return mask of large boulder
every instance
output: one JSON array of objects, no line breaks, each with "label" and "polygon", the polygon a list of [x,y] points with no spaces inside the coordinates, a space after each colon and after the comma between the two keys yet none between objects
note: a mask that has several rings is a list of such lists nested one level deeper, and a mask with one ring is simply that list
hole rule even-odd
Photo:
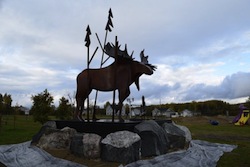
[{"label": "large boulder", "polygon": [[101,155],[101,159],[105,161],[110,161],[122,163],[126,163],[124,164],[130,163],[136,161],[140,159],[140,144],[141,139],[139,135],[135,133],[128,131],[117,131],[119,132],[112,133],[106,136],[101,142],[102,150]]},{"label": "large boulder", "polygon": [[83,143],[82,138],[83,140],[83,134],[79,133],[75,134],[72,138],[70,145],[70,149],[71,153],[72,153],[77,156],[82,156],[84,155],[83,150]]},{"label": "large boulder", "polygon": [[164,123],[162,126],[164,130],[165,130],[169,140],[169,144],[171,149],[183,149],[185,146],[185,132],[178,127],[171,123]]},{"label": "large boulder", "polygon": [[173,125],[174,125],[181,129],[183,132],[184,130],[186,143],[188,143],[192,140],[192,136],[190,130],[185,126],[180,125],[176,124],[173,122],[172,121]]},{"label": "large boulder", "polygon": [[89,158],[100,158],[101,149],[100,146],[101,136],[100,136],[96,134],[88,133],[83,135],[83,141],[82,139],[83,145],[83,153],[84,157]]},{"label": "large boulder", "polygon": [[152,120],[148,120],[150,121],[145,121],[135,126],[135,132],[138,133],[141,138],[141,155],[145,157],[159,155],[167,153],[169,146],[169,141],[166,133],[161,126],[157,124],[158,123]]},{"label": "large boulder", "polygon": [[56,122],[54,121],[47,121],[47,122],[43,124],[43,125],[40,129],[38,133],[35,134],[32,138],[31,144],[36,145],[42,136],[45,132],[46,131],[49,129],[55,129],[53,130],[57,129]]},{"label": "large boulder", "polygon": [[98,134],[87,133],[81,134],[79,133],[74,136],[73,137],[70,145],[70,149],[73,154],[78,156],[82,156],[91,159],[100,158],[101,147],[100,146],[101,136],[97,135]]},{"label": "large boulder", "polygon": [[41,131],[43,134],[39,135],[42,136],[36,141],[36,145],[41,148],[44,149],[69,149],[72,137],[77,133],[76,130],[68,127],[66,127],[60,130],[58,129],[51,128],[47,126],[44,126]]},{"label": "large boulder", "polygon": [[51,128],[57,129],[57,126],[55,121],[47,121],[47,122],[43,124],[43,126],[47,126]]}]

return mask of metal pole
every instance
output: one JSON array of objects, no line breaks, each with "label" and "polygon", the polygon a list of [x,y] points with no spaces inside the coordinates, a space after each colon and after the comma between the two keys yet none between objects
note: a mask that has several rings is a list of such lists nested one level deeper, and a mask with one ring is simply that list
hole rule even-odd
[{"label": "metal pole", "polygon": [[[115,69],[117,65],[117,60],[118,54],[117,56],[118,52],[118,46],[117,35],[115,38]],[[115,89],[113,92],[113,109],[112,118],[112,122],[114,122],[115,107]],[[114,77],[114,87],[116,84],[116,70],[114,70],[114,75],[113,73]]]},{"label": "metal pole", "polygon": [[[113,27],[112,19],[110,19],[114,17],[113,16],[111,8],[109,10],[108,21],[105,28],[106,32],[104,42],[104,44],[102,48],[103,53],[102,51],[102,56],[101,60],[100,67],[101,68],[103,64],[104,52],[104,48],[106,43],[108,32],[109,30],[111,33],[111,27]],[[94,119],[95,114],[96,110],[95,108],[98,94],[98,90],[97,89],[96,93],[94,105],[94,109],[93,118]],[[99,43],[101,46],[101,43],[97,34],[96,35]]]},{"label": "metal pole", "polygon": [[[106,42],[107,38],[108,30],[106,30],[105,38],[103,47],[102,48],[102,56],[100,66],[100,68],[102,68],[104,56],[104,49]],[[96,101],[97,103],[98,90],[96,90],[95,98],[94,105],[93,118],[91,119],[95,120],[96,119],[95,115],[96,111]],[[99,41],[99,39],[97,33],[96,35]]]},{"label": "metal pole", "polygon": [[[88,94],[87,101],[87,120],[89,123],[89,96]],[[89,65],[90,64],[89,59],[89,47],[87,47],[87,70],[88,68],[89,69]],[[88,74],[88,79],[89,77],[89,70],[88,71],[87,76]]]}]

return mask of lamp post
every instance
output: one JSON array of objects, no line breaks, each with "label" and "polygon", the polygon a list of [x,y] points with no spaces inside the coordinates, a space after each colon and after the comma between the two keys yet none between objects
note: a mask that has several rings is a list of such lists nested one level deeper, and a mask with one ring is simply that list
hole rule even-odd
[{"label": "lamp post", "polygon": [[132,116],[131,107],[132,105],[131,104],[134,100],[133,96],[132,98],[127,98],[127,102],[129,103],[129,108],[130,112],[129,115],[131,119]]}]

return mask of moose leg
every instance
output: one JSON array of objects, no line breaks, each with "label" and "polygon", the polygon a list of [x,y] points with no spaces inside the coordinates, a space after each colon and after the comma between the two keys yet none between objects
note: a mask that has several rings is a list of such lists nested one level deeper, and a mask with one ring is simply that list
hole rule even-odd
[{"label": "moose leg", "polygon": [[121,115],[123,103],[119,102],[118,106],[119,114],[119,122],[124,122],[124,120]]},{"label": "moose leg", "polygon": [[83,119],[82,114],[84,110],[84,101],[82,101],[81,110],[80,109],[79,119],[80,121],[84,121],[84,117]]},{"label": "moose leg", "polygon": [[84,101],[83,100],[79,98],[78,100],[77,98],[77,104],[76,111],[77,109],[76,113],[75,118],[80,121],[84,121],[84,119],[82,117],[82,113],[84,109]]},{"label": "moose leg", "polygon": [[123,103],[124,100],[129,96],[130,92],[129,88],[125,89],[119,90],[119,102],[118,106],[119,114],[119,120],[120,122],[124,122],[124,120],[123,120],[121,115]]},{"label": "moose leg", "polygon": [[95,121],[99,120],[98,119],[96,116],[96,105],[92,106],[94,107],[93,110],[92,120]]},{"label": "moose leg", "polygon": [[76,107],[74,115],[74,120],[78,120],[78,116],[80,112],[80,110],[79,99],[76,99],[77,106]]}]

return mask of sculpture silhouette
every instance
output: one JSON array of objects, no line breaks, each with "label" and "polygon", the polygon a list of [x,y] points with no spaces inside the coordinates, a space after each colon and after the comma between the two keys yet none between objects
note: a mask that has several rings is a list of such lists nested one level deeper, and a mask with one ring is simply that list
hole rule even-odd
[{"label": "sculpture silhouette", "polygon": [[[76,116],[78,119],[82,119],[82,113],[84,109],[84,102],[93,89],[101,91],[111,91],[118,90],[119,96],[118,111],[119,109],[119,120],[122,121],[121,115],[121,111],[123,102],[130,94],[130,90],[129,86],[134,82],[138,90],[140,89],[139,84],[139,79],[142,74],[152,75],[156,67],[150,64],[145,64],[142,62],[135,61],[132,56],[128,56],[126,46],[124,51],[118,50],[117,56],[114,56],[114,46],[112,46],[108,43],[105,47],[105,53],[112,57],[116,57],[114,62],[110,65],[106,67],[98,69],[86,69],[79,73],[77,77],[77,86],[76,97],[77,109]],[[144,55],[143,50],[140,56]],[[92,116],[95,118],[95,115]]]}]

